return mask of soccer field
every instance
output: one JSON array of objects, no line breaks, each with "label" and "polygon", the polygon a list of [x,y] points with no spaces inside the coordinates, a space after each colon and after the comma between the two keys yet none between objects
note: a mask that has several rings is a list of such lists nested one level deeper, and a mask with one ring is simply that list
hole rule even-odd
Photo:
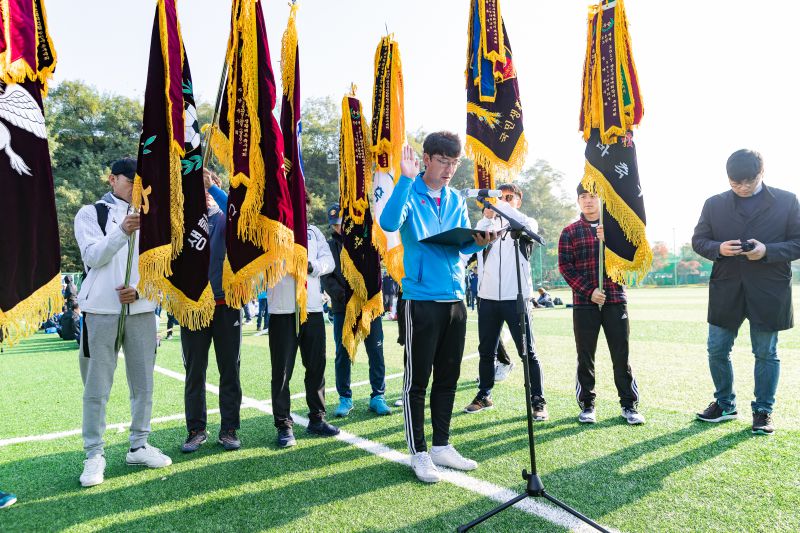
[{"label": "soccer field", "polygon": [[[307,410],[303,397],[303,369],[298,357],[292,388],[298,446],[278,451],[270,411],[268,337],[255,335],[255,324],[244,326],[241,370],[243,393],[241,451],[225,452],[215,442],[220,418],[216,410],[209,415],[210,440],[195,454],[180,453],[185,434],[180,340],[164,341],[158,353],[151,442],[173,458],[173,466],[154,471],[125,465],[129,405],[123,363],[119,365],[107,413],[106,482],[85,490],[78,483],[84,457],[80,435],[82,390],[75,344],[41,333],[0,355],[0,488],[18,494],[19,503],[0,512],[0,531],[105,530],[172,531],[451,531],[524,488],[519,471],[529,468],[522,367],[512,349],[517,368],[494,389],[495,409],[471,415],[461,412],[477,391],[477,315],[471,312],[452,428],[452,443],[467,457],[478,460],[480,467],[471,473],[447,473],[442,483],[425,486],[403,463],[406,451],[401,410],[380,419],[368,411],[368,368],[362,347],[353,370],[354,411],[346,419],[330,419],[344,430],[338,439],[308,438],[300,425]],[[575,356],[570,309],[534,310],[534,335],[543,366],[550,421],[535,424],[538,470],[548,492],[605,526],[620,531],[800,531],[800,395],[791,392],[800,389],[800,333],[796,328],[778,336],[782,369],[774,419],[777,430],[772,437],[750,435],[750,403],[753,387],[753,359],[745,326],[733,351],[740,419],[724,424],[702,424],[693,418],[713,398],[705,348],[707,289],[699,288],[630,290],[631,362],[642,398],[640,410],[647,418],[645,426],[628,426],[620,416],[607,348],[601,338],[597,356],[597,425],[578,425],[574,393]],[[477,531],[540,531],[589,530],[552,505],[537,500],[493,517]],[[402,351],[396,343],[396,322],[384,322],[388,402],[398,398],[402,382]],[[335,407],[332,330],[328,324],[327,406],[330,413]],[[210,364],[207,383],[219,383],[214,362]],[[208,390],[208,409],[218,408],[218,397]],[[567,292],[553,293],[569,302]]]}]

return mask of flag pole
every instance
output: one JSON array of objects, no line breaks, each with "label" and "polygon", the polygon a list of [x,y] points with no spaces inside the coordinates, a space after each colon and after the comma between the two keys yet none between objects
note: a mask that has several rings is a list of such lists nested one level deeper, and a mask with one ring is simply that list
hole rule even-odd
[{"label": "flag pole", "polygon": [[226,60],[223,65],[218,91],[213,114],[212,121],[203,139],[204,143],[203,148],[203,168],[206,168],[211,153],[210,146],[210,140],[218,121],[222,98],[226,83],[229,66]]},{"label": "flag pole", "polygon": [[[598,289],[603,293],[604,263],[604,239],[600,239],[599,246],[598,273]],[[599,224],[601,227],[603,224],[603,214],[604,208],[602,199],[600,199]],[[598,306],[602,309],[602,305],[602,304]]]}]

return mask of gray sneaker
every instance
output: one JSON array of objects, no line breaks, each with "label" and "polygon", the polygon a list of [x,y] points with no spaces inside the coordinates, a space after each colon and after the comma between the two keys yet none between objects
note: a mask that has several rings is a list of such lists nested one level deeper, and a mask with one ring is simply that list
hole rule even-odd
[{"label": "gray sneaker", "polygon": [[596,423],[596,415],[594,407],[588,407],[584,409],[579,415],[578,419],[579,423],[592,424]]},{"label": "gray sneaker", "polygon": [[204,444],[207,440],[207,434],[205,430],[191,430],[184,444],[182,445],[181,450],[184,453],[191,453],[197,451],[203,443]]}]

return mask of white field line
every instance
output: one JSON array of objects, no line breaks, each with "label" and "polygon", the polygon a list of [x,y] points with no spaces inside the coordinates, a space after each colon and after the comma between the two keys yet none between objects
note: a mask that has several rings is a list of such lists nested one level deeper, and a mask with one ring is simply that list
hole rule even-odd
[{"label": "white field line", "polygon": [[[59,432],[6,439],[0,439],[0,447],[27,442],[48,441],[82,434],[80,429]],[[156,365],[155,369],[162,374],[181,381],[185,381],[184,375]],[[151,419],[151,424],[184,419],[185,414],[177,414]],[[262,405],[271,404],[271,400],[258,401],[254,400],[247,404],[243,400],[242,407],[249,408],[257,408]],[[116,430],[121,433],[130,427],[130,422],[107,425],[107,429]],[[368,379],[351,384],[351,388],[371,385]],[[385,376],[386,381],[402,378],[403,373],[396,373]],[[217,386],[207,383],[206,388],[213,393],[219,395],[219,390]],[[478,357],[479,353],[475,352],[463,357],[463,360],[470,360]],[[290,399],[299,399],[305,397],[305,392],[293,394]],[[504,341],[511,340],[508,330],[504,328]],[[336,387],[329,387],[324,391],[328,394],[336,392]],[[219,409],[208,410],[208,414],[220,413]],[[121,354],[120,359],[125,357]]]}]

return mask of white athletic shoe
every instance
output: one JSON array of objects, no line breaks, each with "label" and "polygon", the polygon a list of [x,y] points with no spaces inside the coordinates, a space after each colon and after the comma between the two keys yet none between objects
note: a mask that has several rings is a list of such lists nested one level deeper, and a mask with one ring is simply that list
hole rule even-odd
[{"label": "white athletic shoe", "polygon": [[478,465],[476,461],[469,459],[463,457],[453,446],[448,444],[448,445],[439,450],[432,449],[430,455],[433,462],[436,465],[464,471],[470,471],[476,469]]},{"label": "white athletic shoe", "polygon": [[441,480],[438,470],[432,461],[431,456],[426,452],[420,452],[412,455],[410,460],[412,469],[419,480],[428,483],[435,483]]},{"label": "white athletic shoe", "polygon": [[645,417],[632,408],[622,408],[621,412],[621,416],[626,419],[629,424],[634,425],[639,425],[645,423]]},{"label": "white athletic shoe", "polygon": [[403,405],[403,400],[404,399],[400,398],[396,400],[393,405],[396,407],[402,407]]},{"label": "white athletic shoe", "polygon": [[153,447],[146,443],[145,445],[134,452],[129,451],[126,456],[126,461],[128,465],[139,465],[146,466],[150,468],[162,468],[172,464],[171,458],[162,453],[160,449]]},{"label": "white athletic shoe", "polygon": [[80,477],[81,486],[88,487],[98,485],[104,482],[104,470],[106,465],[106,461],[103,455],[98,454],[84,461],[84,467],[83,472]]},{"label": "white athletic shoe", "polygon": [[592,424],[596,423],[596,414],[594,408],[587,408],[582,411],[579,415],[578,420],[581,423],[587,423]]},{"label": "white athletic shoe", "polygon": [[495,367],[495,382],[500,382],[506,380],[511,371],[514,367],[514,363],[506,364],[500,363],[498,362]]}]

